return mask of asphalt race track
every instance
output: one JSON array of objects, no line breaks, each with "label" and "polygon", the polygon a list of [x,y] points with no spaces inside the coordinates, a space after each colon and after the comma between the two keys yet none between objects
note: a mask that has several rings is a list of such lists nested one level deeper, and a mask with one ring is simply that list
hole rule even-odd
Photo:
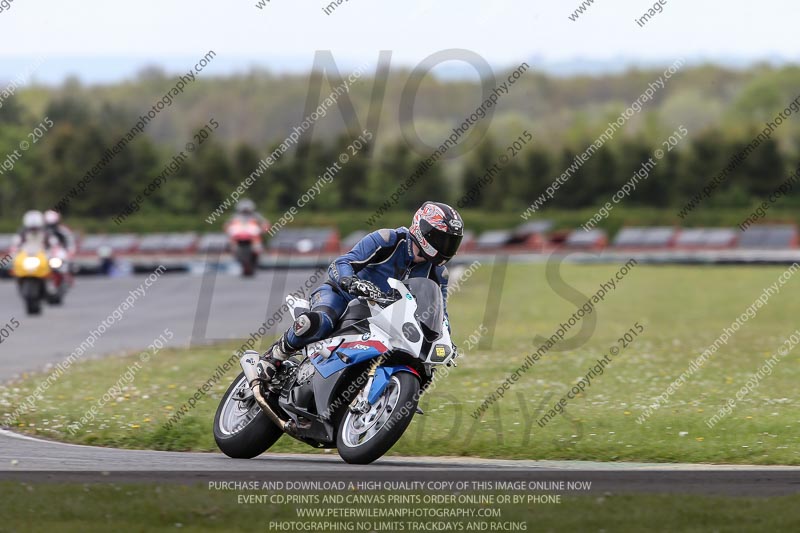
[{"label": "asphalt race track", "polygon": [[[121,320],[111,319],[115,322],[98,339],[91,354],[111,354],[144,348],[166,328],[170,328],[175,335],[170,347],[204,344],[215,341],[244,339],[281,306],[287,293],[300,289],[314,274],[315,270],[280,270],[260,272],[255,278],[245,279],[221,273],[207,276],[165,273],[156,279],[123,315]],[[21,372],[40,369],[47,364],[62,361],[73,351],[134,292],[144,283],[147,275],[112,279],[104,278],[78,278],[63,307],[45,306],[41,317],[27,317],[13,281],[7,280],[0,281],[0,326],[14,317],[22,324],[0,347],[0,380],[8,379]],[[283,327],[288,327],[288,321],[283,320]],[[316,286],[325,279],[320,277]]]},{"label": "asphalt race track", "polygon": [[[400,480],[423,479],[486,479],[509,480],[538,479],[593,480],[597,489],[617,491],[699,492],[736,495],[755,494],[763,496],[794,493],[800,491],[800,467],[767,467],[585,462],[581,461],[521,461],[456,458],[385,458],[368,467],[354,467],[341,461],[336,453],[305,455],[266,454],[254,460],[232,460],[220,454],[121,450],[55,443],[17,435],[4,430],[0,432],[0,479],[73,479],[77,480],[110,479],[194,482],[223,478],[242,479],[279,475],[302,479],[387,478]],[[242,340],[280,307],[285,293],[319,284],[324,278],[309,270],[261,271],[255,279],[245,279],[223,274],[208,276],[163,273],[97,341],[92,354],[109,356],[145,347],[167,327],[176,334],[170,346],[189,346],[224,340]],[[113,279],[80,279],[62,307],[46,307],[41,317],[26,317],[13,282],[0,281],[0,325],[15,317],[21,325],[3,344],[0,353],[0,381],[6,381],[25,371],[38,370],[64,359],[146,279],[142,276]],[[285,318],[275,332],[289,323]]]}]

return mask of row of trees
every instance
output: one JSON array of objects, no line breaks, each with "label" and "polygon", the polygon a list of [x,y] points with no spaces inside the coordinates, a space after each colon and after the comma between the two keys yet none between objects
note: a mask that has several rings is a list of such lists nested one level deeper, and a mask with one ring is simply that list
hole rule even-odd
[{"label": "row of trees", "polygon": [[[578,168],[547,202],[547,206],[569,209],[601,205],[607,201],[651,158],[657,164],[646,177],[637,182],[635,190],[624,202],[628,206],[680,207],[727,167],[735,155],[740,153],[753,139],[757,132],[739,139],[728,138],[722,131],[708,130],[671,149],[660,143],[642,139],[626,138],[604,145]],[[474,207],[513,209],[529,205],[575,162],[576,155],[585,151],[592,141],[588,139],[576,146],[552,150],[536,145],[511,161],[470,205]],[[750,205],[757,199],[767,198],[786,179],[797,163],[797,159],[781,152],[778,142],[768,138],[735,167],[715,189],[708,206],[738,207]],[[502,150],[489,141],[480,146],[464,171],[464,188],[479,190],[482,179],[481,169],[495,161]],[[655,158],[654,153],[660,149],[664,154],[662,159]]]},{"label": "row of trees", "polygon": [[[98,113],[81,100],[68,98],[50,102],[44,113],[55,125],[0,177],[0,215],[17,217],[29,207],[53,207],[132,125],[131,115],[106,104]],[[579,138],[558,147],[536,138],[504,167],[489,185],[479,186],[486,171],[503,155],[511,155],[504,143],[496,142],[489,133],[475,150],[457,159],[436,163],[400,201],[398,208],[411,209],[430,197],[456,203],[468,189],[481,189],[468,206],[493,210],[520,210],[533,202],[592,142],[592,137]],[[203,219],[220,204],[274,147],[258,149],[242,142],[231,147],[218,141],[213,132],[142,206],[142,213],[196,214]],[[758,132],[754,123],[752,130],[742,129],[738,134],[710,129],[691,135],[668,153],[625,203],[630,205],[678,207],[728,164],[729,159],[749,143]],[[401,181],[410,176],[429,154],[417,153],[399,140],[378,147],[368,146],[351,159],[308,210],[373,209],[384,202]],[[147,134],[139,136],[102,168],[98,176],[65,209],[67,215],[101,218],[117,216],[159,174],[179,150],[158,146]],[[548,203],[548,207],[577,208],[603,204],[662,144],[645,136],[626,136],[621,132],[584,163]],[[333,141],[305,143],[280,159],[247,191],[263,211],[277,215],[289,208],[346,149],[352,138],[343,134]],[[716,192],[709,205],[742,206],[766,196],[784,180],[796,161],[790,149],[771,139],[761,143]],[[0,109],[0,156],[12,153],[39,120],[11,99]]]}]

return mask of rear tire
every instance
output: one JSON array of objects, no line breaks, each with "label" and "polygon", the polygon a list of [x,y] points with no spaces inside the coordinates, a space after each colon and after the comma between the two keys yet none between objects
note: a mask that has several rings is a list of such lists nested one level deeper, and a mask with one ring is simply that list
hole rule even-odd
[{"label": "rear tire", "polygon": [[[223,396],[215,414],[213,430],[215,440],[220,450],[229,457],[247,459],[255,457],[261,454],[271,447],[284,433],[271,421],[252,397],[249,401],[241,402],[232,398],[233,394],[242,387],[249,389],[243,371],[233,381]],[[244,423],[242,427],[237,426]]]},{"label": "rear tire", "polygon": [[[416,411],[420,387],[419,379],[411,373],[403,371],[393,375],[383,394],[367,415],[355,415],[347,408],[337,429],[337,447],[339,454],[348,464],[369,464],[384,455],[401,437],[410,423]],[[374,416],[372,423],[364,423]],[[375,427],[379,428],[370,434]]]}]

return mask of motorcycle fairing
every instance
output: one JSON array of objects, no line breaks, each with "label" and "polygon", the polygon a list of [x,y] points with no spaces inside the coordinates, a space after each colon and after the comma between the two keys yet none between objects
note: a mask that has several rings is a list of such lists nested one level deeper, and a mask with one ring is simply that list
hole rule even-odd
[{"label": "motorcycle fairing", "polygon": [[[335,428],[331,419],[333,413],[331,407],[335,400],[335,395],[343,379],[347,379],[349,370],[345,367],[331,374],[329,378],[325,378],[316,370],[310,381],[298,387],[292,384],[284,390],[278,400],[280,407],[302,428],[301,433],[306,442],[313,445],[321,444],[325,446],[335,445]],[[300,416],[305,420],[305,424],[300,424]],[[304,401],[295,401],[302,397]]]},{"label": "motorcycle fairing", "polygon": [[368,319],[370,326],[370,331],[374,334],[379,331],[385,334],[387,338],[392,339],[392,348],[419,358],[423,342],[423,333],[419,327],[415,315],[417,308],[416,300],[403,282],[390,277],[388,284],[400,294],[400,299],[385,308],[381,308],[375,304],[370,304],[374,315]]},{"label": "motorcycle fairing", "polygon": [[[335,428],[330,418],[343,380],[348,384],[358,377],[348,373],[359,372],[354,366],[381,355],[376,348],[371,348],[372,355],[366,355],[368,350],[355,349],[356,353],[347,364],[334,353],[326,359],[319,353],[311,356],[310,360],[315,369],[314,374],[309,383],[300,386],[305,391],[295,390],[294,384],[286,388],[279,399],[279,405],[295,422],[299,422],[298,417],[302,417],[311,424],[302,430],[303,437],[327,446],[335,443]],[[314,404],[299,405],[291,398],[297,398],[299,394]],[[365,343],[371,341],[350,341],[351,344]]]},{"label": "motorcycle fairing", "polygon": [[[312,354],[311,361],[318,372],[325,378],[329,377],[340,370],[375,358],[387,352],[389,349],[383,342],[376,340],[363,340],[359,339],[343,342],[329,357],[325,358],[320,354]],[[330,351],[337,347],[329,346]]]},{"label": "motorcycle fairing", "polygon": [[306,312],[311,308],[309,301],[304,299],[297,298],[292,295],[288,295],[285,299],[287,307],[289,308],[292,318],[296,320],[302,312]]}]

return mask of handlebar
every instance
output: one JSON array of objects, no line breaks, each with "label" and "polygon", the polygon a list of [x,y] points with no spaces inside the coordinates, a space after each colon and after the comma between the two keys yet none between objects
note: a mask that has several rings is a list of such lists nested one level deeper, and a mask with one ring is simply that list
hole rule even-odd
[{"label": "handlebar", "polygon": [[359,297],[376,302],[380,304],[391,304],[395,302],[399,299],[396,294],[396,291],[385,293],[379,290],[375,285],[370,282],[366,282],[362,280],[358,280],[349,288],[348,292],[355,297]]},{"label": "handlebar", "polygon": [[385,295],[377,298],[364,296],[366,298],[380,304],[384,304],[389,305],[396,302],[400,298],[391,297],[384,294]]}]

